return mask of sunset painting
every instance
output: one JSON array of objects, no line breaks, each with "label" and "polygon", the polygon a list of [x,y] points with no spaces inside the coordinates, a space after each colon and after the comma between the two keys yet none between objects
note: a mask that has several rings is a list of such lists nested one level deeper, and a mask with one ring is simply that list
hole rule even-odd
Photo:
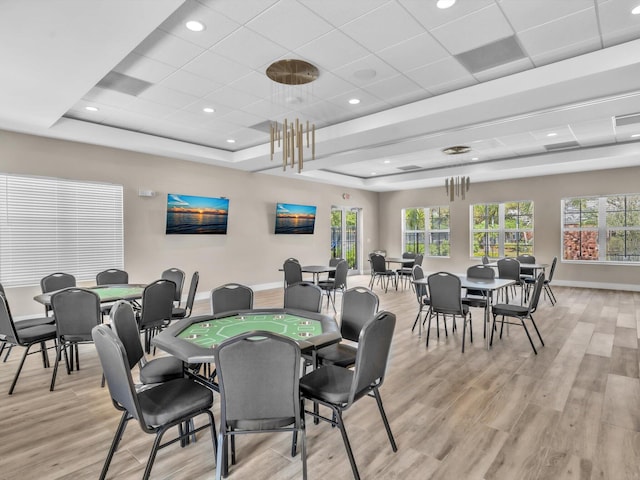
[{"label": "sunset painting", "polygon": [[275,234],[313,234],[314,230],[316,210],[315,206],[298,205],[292,204],[278,203],[276,209],[276,217]]},{"label": "sunset painting", "polygon": [[225,198],[217,198],[172,194],[168,194],[167,201],[167,213],[166,234],[227,234],[227,224],[229,200]]}]

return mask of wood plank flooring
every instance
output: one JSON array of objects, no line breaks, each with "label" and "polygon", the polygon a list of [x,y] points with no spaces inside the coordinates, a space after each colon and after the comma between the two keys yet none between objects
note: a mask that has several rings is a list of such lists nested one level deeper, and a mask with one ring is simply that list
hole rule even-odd
[{"label": "wood plank flooring", "polygon": [[[425,348],[425,335],[410,332],[418,308],[412,290],[383,292],[376,287],[381,307],[398,315],[387,379],[380,391],[399,449],[393,454],[373,400],[363,398],[345,413],[345,421],[363,479],[514,480],[529,479],[640,480],[640,392],[638,342],[640,335],[640,293],[553,287],[559,302],[554,308],[544,298],[535,317],[546,345],[534,356],[523,330],[513,325],[489,352],[482,346],[482,311],[473,309],[474,341],[461,353],[461,331],[437,338],[432,330],[429,347]],[[13,396],[6,395],[23,349],[17,348],[0,368],[0,480],[59,479],[97,479],[119,418],[106,389],[99,388],[101,372],[95,349],[90,345],[81,347],[81,371],[59,375],[55,392],[48,391],[51,369],[43,370],[39,357],[30,355]],[[284,480],[301,478],[300,459],[289,457],[289,435],[245,435],[237,440],[238,464],[231,467],[229,479]],[[198,442],[183,449],[175,444],[159,452],[152,474],[152,479],[213,479],[216,471],[209,434],[202,431]],[[328,425],[307,423],[309,479],[350,480],[352,476],[339,432]],[[153,438],[131,421],[107,477],[122,480],[140,479]],[[282,289],[255,293],[255,305],[265,307],[282,305]],[[349,277],[349,286],[366,285],[368,276]],[[195,313],[208,313],[209,305],[205,301],[198,303]]]}]

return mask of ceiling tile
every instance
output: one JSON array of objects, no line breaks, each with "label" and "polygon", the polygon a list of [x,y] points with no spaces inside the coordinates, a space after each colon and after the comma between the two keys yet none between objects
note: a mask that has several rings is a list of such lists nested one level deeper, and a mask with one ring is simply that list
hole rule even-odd
[{"label": "ceiling tile", "polygon": [[364,86],[391,77],[396,76],[399,72],[383,61],[374,55],[370,55],[349,64],[334,70],[334,74],[348,82],[358,86]]},{"label": "ceiling tile", "polygon": [[403,75],[399,75],[365,86],[363,90],[388,103],[398,104],[393,101],[404,98],[407,99],[412,98],[414,101],[418,98],[428,98],[430,94],[410,79]]},{"label": "ceiling tile", "polygon": [[191,73],[183,70],[178,70],[173,73],[161,81],[159,85],[186,93],[189,93],[197,97],[203,97],[220,87],[221,85],[211,80]]},{"label": "ceiling tile", "polygon": [[365,2],[337,0],[301,0],[301,3],[334,26],[339,27],[369,12],[390,1],[391,0],[368,0]]},{"label": "ceiling tile", "polygon": [[396,2],[390,2],[344,25],[342,29],[346,34],[373,52],[401,42],[410,37],[419,35],[425,32],[424,28]]},{"label": "ceiling tile", "polygon": [[343,33],[337,30],[333,30],[326,34],[296,49],[296,52],[321,69],[325,71],[330,71],[334,69],[353,62],[369,55],[371,53],[358,43]]},{"label": "ceiling tile", "polygon": [[156,85],[149,88],[139,95],[138,98],[146,99],[151,101],[178,109],[192,103],[198,99],[198,97],[157,85]]},{"label": "ceiling tile", "polygon": [[133,53],[131,53],[113,69],[114,71],[139,79],[144,80],[148,82],[155,83],[159,82],[174,72],[174,67],[162,62]]},{"label": "ceiling tile", "polygon": [[550,22],[586,9],[590,10],[590,14],[595,18],[594,0],[564,0],[560,1],[554,0],[500,0],[499,5],[513,28],[518,32]]},{"label": "ceiling tile", "polygon": [[429,30],[456,20],[483,8],[495,4],[494,0],[457,1],[453,6],[447,9],[439,9],[436,5],[436,1],[412,0],[399,0],[399,3],[419,21],[423,26]]},{"label": "ceiling tile", "polygon": [[184,70],[189,72],[222,84],[226,84],[234,80],[239,76],[245,75],[251,72],[249,68],[245,66],[221,56],[211,51],[207,51],[183,67]]},{"label": "ceiling tile", "polygon": [[477,83],[475,79],[454,59],[450,57],[440,61],[421,67],[406,73],[407,76],[423,88],[433,93],[433,87],[438,86],[456,81],[461,81],[469,85]]},{"label": "ceiling tile", "polygon": [[397,44],[379,51],[375,54],[396,69],[401,72],[412,70],[426,64],[430,64],[449,56],[449,53],[428,33],[424,33]]},{"label": "ceiling tile", "polygon": [[269,8],[279,0],[252,0],[248,1],[228,0],[196,0],[200,3],[224,15],[240,24],[244,24],[253,18]]},{"label": "ceiling tile", "polygon": [[159,30],[155,30],[139,45],[134,49],[134,53],[153,59],[172,66],[178,68],[182,67],[183,65],[203,52],[204,48],[182,39]]},{"label": "ceiling tile", "polygon": [[[431,32],[438,41],[450,52],[455,55],[490,43],[510,36],[514,34],[513,30],[497,5],[493,4],[439,27],[432,29]],[[473,32],[473,34],[466,34],[466,32]]]},{"label": "ceiling tile", "polygon": [[247,66],[253,69],[257,69],[270,64],[287,53],[286,49],[258,34],[244,27],[237,30],[211,48],[210,51],[217,53],[243,65]]},{"label": "ceiling tile", "polygon": [[475,73],[474,76],[479,82],[486,82],[513,74],[533,68],[535,67],[529,58],[524,58],[519,60],[503,65]]}]

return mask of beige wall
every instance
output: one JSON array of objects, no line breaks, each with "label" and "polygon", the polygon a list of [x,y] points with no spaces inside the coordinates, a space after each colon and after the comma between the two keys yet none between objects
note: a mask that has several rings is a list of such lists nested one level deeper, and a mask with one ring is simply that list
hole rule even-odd
[{"label": "beige wall", "polygon": [[[562,197],[623,193],[635,193],[640,191],[640,167],[538,177],[528,179],[472,184],[465,200],[456,200],[451,203],[451,258],[425,259],[423,264],[427,271],[447,270],[460,273],[476,261],[470,258],[469,237],[469,205],[475,203],[498,202],[520,200],[534,200],[535,242],[534,246],[536,259],[542,262],[550,262],[555,255],[561,258],[560,206]],[[381,219],[380,244],[391,255],[401,254],[401,209],[411,207],[449,205],[443,186],[439,188],[420,189],[385,193],[380,194],[379,218]],[[622,266],[583,264],[570,264],[558,262],[553,283],[568,285],[602,288],[614,288],[640,290],[640,266]]]},{"label": "beige wall", "polygon": [[[284,179],[263,174],[255,174],[179,160],[84,144],[0,131],[0,172],[45,176],[122,184],[124,188],[125,269],[130,273],[130,282],[147,282],[159,278],[163,269],[176,266],[187,273],[186,286],[194,270],[200,271],[199,293],[206,292],[223,283],[233,281],[258,287],[281,282],[283,274],[277,270],[285,259],[292,256],[307,264],[326,264],[330,256],[330,210],[332,205],[362,208],[365,244],[377,244],[378,194],[366,191],[345,189],[296,179]],[[229,197],[230,201],[228,235],[165,235],[166,193]],[[315,235],[274,235],[275,202],[317,205]],[[39,285],[27,288],[11,288],[6,292],[15,317],[43,313],[43,308],[32,299],[39,291]],[[153,198],[138,197],[138,189],[153,190],[158,194]],[[351,198],[343,201],[342,195],[346,190]]]}]

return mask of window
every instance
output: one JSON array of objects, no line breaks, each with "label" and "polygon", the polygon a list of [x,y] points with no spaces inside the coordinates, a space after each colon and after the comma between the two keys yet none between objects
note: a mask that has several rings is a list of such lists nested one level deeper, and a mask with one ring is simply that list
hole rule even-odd
[{"label": "window", "polygon": [[435,256],[448,257],[450,253],[449,207],[426,207],[403,209],[403,251],[407,252],[420,253],[426,256]]},{"label": "window", "polygon": [[609,262],[636,263],[640,262],[640,194],[614,195],[598,197],[586,197],[563,199],[562,203],[563,261],[570,261]]},{"label": "window", "polygon": [[77,280],[95,280],[96,273],[108,268],[123,268],[123,188],[119,185],[91,183],[57,179],[0,174],[0,281],[5,286],[21,286],[39,284],[40,278],[55,272],[73,273]]},{"label": "window", "polygon": [[498,258],[507,256],[514,257],[523,254],[533,254],[533,241],[534,237],[533,218],[533,201],[516,201],[503,203],[477,204],[471,206],[471,255],[476,258],[486,255],[491,258]]}]

